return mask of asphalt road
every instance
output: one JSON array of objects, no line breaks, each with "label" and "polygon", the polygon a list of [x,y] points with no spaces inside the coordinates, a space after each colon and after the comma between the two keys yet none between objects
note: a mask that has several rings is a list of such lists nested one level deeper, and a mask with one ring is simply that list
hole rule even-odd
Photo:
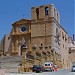
[{"label": "asphalt road", "polygon": [[[5,75],[75,75],[75,72],[71,72],[71,70],[66,69],[62,69],[64,70],[61,70],[53,72],[48,72],[36,73],[31,72],[21,73],[5,73]],[[0,73],[0,75],[1,75],[1,74]]]}]

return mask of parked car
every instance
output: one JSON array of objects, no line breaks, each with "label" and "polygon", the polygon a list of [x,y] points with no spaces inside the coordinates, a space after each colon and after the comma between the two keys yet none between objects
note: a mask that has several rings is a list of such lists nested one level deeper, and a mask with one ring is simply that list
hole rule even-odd
[{"label": "parked car", "polygon": [[75,65],[73,65],[71,71],[71,72],[75,72]]},{"label": "parked car", "polygon": [[32,70],[34,72],[42,72],[43,71],[43,67],[39,65],[33,65]]},{"label": "parked car", "polygon": [[44,66],[44,71],[54,71],[54,67],[52,62],[45,62],[43,68]]}]

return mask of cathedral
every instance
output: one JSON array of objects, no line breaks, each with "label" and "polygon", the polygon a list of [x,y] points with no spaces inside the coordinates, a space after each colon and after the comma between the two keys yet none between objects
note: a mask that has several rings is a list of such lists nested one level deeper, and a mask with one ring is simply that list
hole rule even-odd
[{"label": "cathedral", "polygon": [[45,5],[34,7],[32,7],[32,16],[31,20],[26,19],[24,18],[20,20],[13,23],[12,25],[12,29],[10,33],[4,36],[4,37],[1,42],[1,48],[0,55],[2,56],[4,55],[3,59],[5,60],[0,62],[2,62],[7,61],[6,64],[8,61],[9,60],[10,61],[8,65],[13,62],[12,68],[15,63],[16,66],[16,64],[18,65],[23,63],[22,60],[23,60],[22,56],[23,52],[22,49],[23,45],[25,47],[25,51],[24,58],[26,67],[30,67],[34,65],[35,64],[43,65],[43,63],[47,61],[51,61],[55,64],[58,65],[59,68],[67,68],[69,67],[68,52],[68,34],[64,28],[60,25],[60,15],[59,13],[53,4],[48,4],[50,5]]}]

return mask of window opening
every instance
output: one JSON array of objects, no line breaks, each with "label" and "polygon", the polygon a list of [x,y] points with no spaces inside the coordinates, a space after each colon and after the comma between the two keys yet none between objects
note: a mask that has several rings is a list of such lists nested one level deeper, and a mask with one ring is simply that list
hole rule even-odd
[{"label": "window opening", "polygon": [[43,46],[42,42],[41,45],[42,46]]},{"label": "window opening", "polygon": [[46,7],[45,8],[45,15],[48,15],[48,9],[50,8]]},{"label": "window opening", "polygon": [[39,8],[36,8],[37,20],[39,17]]}]

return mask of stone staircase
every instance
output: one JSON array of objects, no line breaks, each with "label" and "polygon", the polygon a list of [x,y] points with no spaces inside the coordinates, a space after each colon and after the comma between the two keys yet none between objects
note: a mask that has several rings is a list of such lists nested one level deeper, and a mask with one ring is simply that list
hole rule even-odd
[{"label": "stone staircase", "polygon": [[18,72],[18,68],[20,63],[21,63],[21,56],[3,56],[1,57],[0,58],[0,68],[3,69],[4,69],[8,72]]}]

